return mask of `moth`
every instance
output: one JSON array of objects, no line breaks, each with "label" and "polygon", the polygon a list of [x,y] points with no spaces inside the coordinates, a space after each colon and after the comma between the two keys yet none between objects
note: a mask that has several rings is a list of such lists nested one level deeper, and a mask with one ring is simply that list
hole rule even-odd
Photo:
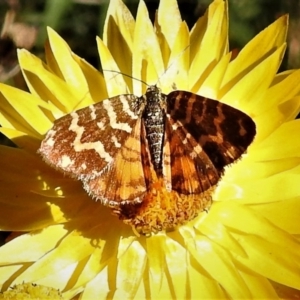
[{"label": "moth", "polygon": [[150,190],[154,182],[160,180],[168,192],[176,192],[179,196],[194,195],[200,195],[216,185],[224,172],[224,168],[241,157],[253,140],[256,133],[256,127],[254,121],[245,113],[237,109],[215,100],[205,98],[191,92],[175,90],[166,95],[156,86],[148,86],[145,94],[139,97],[132,94],[125,94],[110,98],[71,113],[55,121],[53,127],[49,130],[41,144],[39,152],[47,163],[65,173],[82,181],[86,191],[103,204],[111,208],[142,203],[146,193]]}]

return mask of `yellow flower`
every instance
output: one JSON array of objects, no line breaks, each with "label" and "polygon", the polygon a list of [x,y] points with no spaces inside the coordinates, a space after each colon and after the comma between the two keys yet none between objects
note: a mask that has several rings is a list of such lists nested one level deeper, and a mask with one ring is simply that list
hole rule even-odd
[{"label": "yellow flower", "polygon": [[[300,108],[300,69],[276,74],[286,46],[287,17],[283,16],[258,35],[232,61],[227,42],[227,5],[221,0],[215,0],[189,33],[186,23],[182,22],[176,1],[161,1],[154,26],[150,22],[144,2],[140,2],[135,22],[121,0],[110,1],[103,40],[97,39],[103,70],[103,75],[73,53],[61,38],[52,29],[48,30],[49,42],[46,46],[46,63],[24,50],[19,51],[20,65],[31,93],[0,84],[0,117],[1,131],[11,139],[19,148],[0,147],[0,229],[4,230],[28,232],[0,247],[0,283],[3,291],[16,284],[33,283],[59,289],[67,300],[81,293],[82,299],[217,299],[223,298],[242,299],[275,299],[279,297],[274,288],[274,282],[300,291],[299,213],[300,209],[300,158],[299,121],[294,119]],[[143,94],[146,86],[139,80],[160,86],[164,93],[169,93],[175,83],[177,89],[187,90],[226,103],[247,113],[256,122],[257,132],[255,140],[241,160],[228,167],[214,194],[212,207],[209,211],[171,232],[160,232],[150,237],[136,236],[129,227],[110,214],[110,210],[89,198],[82,189],[81,183],[68,178],[46,165],[36,153],[44,134],[51,128],[54,120],[74,110],[112,96],[126,93]]]},{"label": "yellow flower", "polygon": [[44,299],[57,300],[63,300],[62,296],[60,292],[52,288],[45,287],[34,284],[30,284],[28,283],[26,284],[21,284],[11,287],[11,289],[2,293],[0,293],[0,299],[15,299],[13,300],[20,299],[22,300],[27,299],[41,299],[46,300]]}]

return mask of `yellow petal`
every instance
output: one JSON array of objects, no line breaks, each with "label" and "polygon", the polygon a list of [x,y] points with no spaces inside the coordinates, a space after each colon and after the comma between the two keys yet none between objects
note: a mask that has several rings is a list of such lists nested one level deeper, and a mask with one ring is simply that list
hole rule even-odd
[{"label": "yellow petal", "polygon": [[300,158],[295,157],[291,157],[283,159],[275,159],[270,156],[268,161],[264,160],[265,159],[260,160],[259,157],[248,156],[244,157],[242,161],[238,163],[235,163],[227,168],[225,173],[220,183],[219,187],[223,186],[229,183],[233,183],[242,184],[255,181],[261,179],[265,179],[273,175],[275,175],[285,171],[288,171],[298,166],[300,162]]},{"label": "yellow petal", "polygon": [[258,143],[262,141],[282,124],[285,122],[292,120],[297,116],[299,112],[300,102],[300,97],[295,97],[280,104],[276,107],[271,108],[266,112],[255,117],[255,122],[257,126],[257,135],[254,140]]},{"label": "yellow petal", "polygon": [[255,235],[248,235],[240,238],[240,242],[244,247],[246,249],[248,258],[236,257],[237,260],[248,268],[252,268],[256,272],[272,280],[300,290],[299,275],[300,270],[299,265],[299,255],[297,256],[288,251],[289,245],[284,245],[282,242],[281,246],[269,243],[263,239]]},{"label": "yellow petal", "polygon": [[170,289],[174,289],[175,299],[183,299],[187,297],[186,290],[186,286],[181,283],[187,282],[187,273],[182,271],[182,265],[178,263],[177,259],[180,257],[181,259],[181,263],[185,265],[186,263],[186,258],[187,252],[185,248],[177,241],[171,238],[167,238],[165,244],[164,249],[165,259],[167,270],[166,274],[171,274],[169,283]]},{"label": "yellow petal", "polygon": [[[246,298],[250,299],[251,294],[232,261],[231,254],[223,248],[214,243],[209,239],[203,236],[198,236],[193,243],[189,243],[187,246],[192,255],[197,261],[199,265],[200,265],[198,270],[201,271],[200,266],[204,269],[210,277],[216,280],[231,298],[236,299]],[[213,291],[212,298],[216,298],[217,294],[214,294],[218,291]]]},{"label": "yellow petal", "polygon": [[244,250],[239,243],[230,233],[224,225],[220,222],[216,222],[215,218],[212,216],[208,218],[207,217],[205,221],[200,224],[195,223],[195,228],[205,236],[209,237],[211,240],[220,245],[226,245],[226,249],[240,256],[246,256],[246,254]]},{"label": "yellow petal", "polygon": [[[46,270],[46,277],[43,271],[43,274],[42,272],[38,279],[34,280],[37,284],[42,285],[49,286],[57,289],[60,290],[68,289],[69,288],[68,284],[72,279],[71,275],[76,274],[76,269],[80,267],[77,266],[81,263],[74,263],[67,266],[63,266],[54,274],[48,273]],[[30,273],[30,272],[26,274],[26,278],[31,278]],[[21,282],[18,277],[16,281],[17,284],[21,284]],[[37,272],[36,270],[33,272]]]},{"label": "yellow petal", "polygon": [[[98,299],[112,299],[114,289],[110,286],[112,285],[109,279],[108,268],[107,266],[101,270],[94,279],[88,282],[86,286],[85,286],[81,297],[83,300]],[[116,266],[111,266],[114,267]]]},{"label": "yellow petal", "polygon": [[[23,150],[4,146],[0,146],[1,162],[3,168],[6,172],[0,172],[0,180],[2,183],[0,186],[0,194],[2,195],[0,199],[2,209],[0,211],[0,226],[2,230],[29,231],[43,228],[53,223],[55,219],[60,220],[62,216],[61,212],[56,210],[55,201],[63,211],[64,210],[76,212],[76,207],[82,205],[87,198],[79,182],[75,182],[49,167],[39,158],[35,154],[31,154]],[[60,197],[65,197],[65,195],[75,202],[66,201],[60,204]],[[56,213],[54,217],[51,212]],[[14,160],[14,164],[10,163]],[[14,214],[14,218],[10,217]]]},{"label": "yellow petal", "polygon": [[128,93],[128,88],[126,82],[123,77],[122,74],[123,74],[120,70],[114,58],[108,49],[100,38],[97,38],[97,42],[99,54],[101,56],[102,60],[102,66],[106,82],[107,92],[109,97],[111,97],[126,93]]},{"label": "yellow petal", "polygon": [[71,88],[65,81],[58,77],[48,70],[48,68],[44,65],[40,59],[23,49],[18,51],[19,62],[22,68],[23,74],[25,78],[27,84],[32,94],[39,97],[45,101],[50,101],[56,105],[62,112],[67,113],[71,112],[78,104],[84,97],[85,93],[87,93],[87,89],[86,89],[78,94],[76,90]]},{"label": "yellow petal", "polygon": [[[17,282],[21,282],[25,280],[30,282],[34,282],[42,278],[46,277],[54,276],[62,270],[63,271],[64,269],[68,270],[68,267],[74,268],[74,264],[76,264],[88,256],[94,251],[94,247],[91,243],[89,238],[81,236],[78,232],[74,231],[68,233],[60,242],[59,247],[53,249],[52,251],[48,252],[36,262],[22,273],[19,276]],[[61,278],[65,285],[69,279],[68,277]],[[73,271],[69,270],[71,271],[67,276],[71,275]],[[50,287],[52,282],[49,282]],[[48,284],[45,281],[44,284]]]},{"label": "yellow petal", "polygon": [[[277,159],[295,157],[299,157],[300,151],[300,143],[299,136],[300,124],[300,120],[294,120],[283,124],[267,138],[260,143],[255,143],[251,149],[255,154],[257,160],[264,161],[272,160]],[[276,147],[276,145],[280,145],[280,147]]]},{"label": "yellow petal", "polygon": [[192,255],[188,255],[187,272],[189,280],[188,295],[190,295],[190,299],[226,299],[227,295],[218,282],[210,278],[203,272],[199,272],[199,264]]},{"label": "yellow petal", "polygon": [[44,229],[40,232],[30,233],[24,234],[6,244],[0,248],[0,265],[4,265],[10,263],[21,264],[29,262],[33,262],[39,259],[44,256],[46,252],[50,251],[55,248],[60,239],[64,237],[67,233],[67,230],[61,225],[54,226],[50,226]]},{"label": "yellow petal", "polygon": [[[247,73],[241,75],[241,77],[237,77],[228,84],[233,86],[228,90],[229,86],[226,86],[226,94],[222,97],[222,101],[230,105],[243,110],[244,111],[250,113],[250,115],[254,115],[254,110],[257,114],[261,105],[261,99],[264,95],[264,91],[269,87],[277,71],[282,57],[285,49],[285,44],[280,47],[258,65],[247,71]],[[222,90],[225,91],[225,88]]]},{"label": "yellow petal", "polygon": [[[133,39],[135,27],[135,21],[130,12],[123,2],[119,0],[114,0],[109,2],[109,6],[106,19],[104,26],[103,40],[105,44],[114,58],[116,63],[123,73],[127,74],[131,74],[132,66],[132,55]],[[102,64],[105,60],[105,57],[100,56]]]},{"label": "yellow petal", "polygon": [[299,82],[300,70],[296,70],[294,71],[290,71],[281,73],[276,75],[275,79],[273,81],[272,85],[266,92],[264,98],[267,99],[262,107],[260,107],[260,113],[267,113],[268,110],[275,106],[279,103],[285,102],[290,99],[294,98],[298,93],[299,95],[300,87],[297,83]]},{"label": "yellow petal", "polygon": [[[116,288],[117,288],[114,298],[119,299],[132,299],[136,293],[137,289],[141,282],[145,268],[146,264],[146,253],[144,249],[141,244],[137,241],[131,241],[132,239],[127,240],[127,239],[120,240],[120,245],[119,250],[124,253],[118,255],[118,264]],[[125,252],[122,251],[122,248],[126,248]],[[128,242],[130,243],[130,247],[128,247]],[[129,268],[131,271],[128,273]]]},{"label": "yellow petal", "polygon": [[151,289],[153,294],[156,298],[158,296],[162,288],[163,276],[164,272],[162,272],[165,268],[166,263],[163,251],[163,246],[165,242],[166,237],[163,235],[158,234],[150,238],[152,239],[147,239],[146,238],[149,269],[150,276],[149,281],[150,279]]},{"label": "yellow petal", "polygon": [[[105,240],[100,240],[97,245],[97,246],[88,258],[88,260],[84,266],[82,266],[82,268],[78,277],[75,283],[73,287],[72,285],[72,290],[76,290],[81,287],[84,286],[96,277],[106,264],[106,262],[102,259],[103,251],[105,251],[105,245],[107,244]],[[98,263],[101,262],[102,261],[102,263]]]},{"label": "yellow petal", "polygon": [[[249,207],[233,201],[226,201],[218,203],[212,207],[212,216],[207,217],[214,218],[212,217],[219,219],[230,231],[234,236],[243,237],[243,239],[249,236],[255,236],[264,241],[270,245],[278,245],[278,247],[286,247],[286,251],[291,252],[291,255],[298,255],[300,259],[300,253],[297,251],[298,247],[297,241],[287,233],[279,229],[263,217]],[[249,249],[243,245],[243,243],[240,243],[246,253]]]},{"label": "yellow petal", "polygon": [[11,278],[13,278],[15,274],[17,274],[19,269],[20,269],[23,267],[17,264],[15,265],[13,265],[1,266],[0,278],[1,286],[2,284],[1,290],[3,290],[4,291],[9,289],[11,282]]},{"label": "yellow petal", "polygon": [[186,23],[182,22],[178,32],[177,38],[175,39],[174,44],[170,50],[170,56],[166,70],[164,73],[160,74],[159,80],[165,88],[163,92],[168,93],[174,89],[173,85],[176,84],[176,89],[183,90],[189,90],[189,85],[188,74],[190,61],[189,58],[189,50],[190,44],[189,31]]},{"label": "yellow petal", "polygon": [[252,272],[248,269],[244,268],[241,268],[240,273],[240,274],[244,281],[246,283],[251,294],[251,299],[279,299],[279,298],[273,287],[268,279],[263,276],[261,276],[254,272]]},{"label": "yellow petal", "polygon": [[229,54],[224,55],[217,63],[215,66],[207,76],[207,77],[202,84],[199,90],[197,91],[196,89],[195,93],[199,94],[205,97],[207,97],[211,99],[220,99],[220,96],[218,92],[220,88],[223,78],[224,75],[227,69],[230,62],[231,57],[231,53],[227,53]]},{"label": "yellow petal", "polygon": [[[296,183],[300,181],[300,174],[290,174],[290,172],[285,173],[280,173],[268,178],[259,180],[255,180],[248,182],[244,182],[240,185],[238,182],[230,184],[229,183],[225,186],[220,187],[219,191],[216,195],[216,199],[223,199],[220,201],[224,201],[232,199],[237,199],[245,203],[249,203],[253,204],[258,203],[265,203],[269,202],[280,201],[296,197],[299,195],[299,190]],[[280,188],[280,193],[273,193],[279,186]],[[255,183],[255,188],[252,187]]]},{"label": "yellow petal", "polygon": [[88,91],[88,86],[84,75],[80,67],[72,55],[72,52],[68,45],[55,31],[48,27],[47,29],[49,40],[49,44],[51,48],[53,55],[63,77],[62,78],[68,85],[78,93],[78,98],[83,98]]},{"label": "yellow petal", "polygon": [[1,132],[7,137],[15,143],[18,147],[35,154],[37,150],[40,145],[40,140],[35,138],[28,135],[23,132],[14,129],[6,128],[0,128],[0,132]]},{"label": "yellow petal", "polygon": [[[159,25],[159,32],[163,35],[159,36],[164,39],[159,42],[166,45],[161,47],[161,50],[168,50],[173,46],[178,33],[182,22],[180,12],[178,6],[177,1],[173,0],[162,0],[159,4],[156,23],[157,23],[157,29]],[[169,57],[169,54],[163,52],[163,57],[165,58]],[[165,62],[166,64],[166,59]]]},{"label": "yellow petal", "polygon": [[[153,84],[157,83],[158,77],[162,74],[164,70],[164,66],[162,57],[157,37],[153,29],[153,26],[149,17],[147,9],[145,3],[142,1],[140,1],[137,14],[136,24],[136,28],[134,33],[133,54],[133,65],[132,69],[133,83],[133,92],[137,95],[141,95],[145,90],[145,85],[137,79],[142,80],[148,84]],[[150,63],[153,63],[153,67],[148,68]],[[145,36],[147,37],[145,40]]]},{"label": "yellow petal", "polygon": [[[227,41],[227,22],[227,9],[225,1],[214,1],[212,5],[210,5],[207,14],[207,27],[198,50],[195,55],[192,61],[189,73],[190,77],[189,79],[191,90],[198,90],[207,76],[211,71],[218,61],[227,51],[228,46]],[[218,37],[216,40],[216,36]]]},{"label": "yellow petal", "polygon": [[239,78],[259,64],[270,55],[279,48],[285,43],[287,31],[288,19],[287,14],[277,20],[272,24],[262,31],[255,37],[243,48],[239,54],[231,63],[225,75],[223,82],[223,86],[237,82],[237,78]]},{"label": "yellow petal", "polygon": [[283,230],[291,234],[296,235],[300,235],[300,229],[298,221],[299,221],[300,209],[300,196],[294,198],[276,202],[264,204],[259,203],[261,204],[250,206],[254,209],[264,216],[264,217]]},{"label": "yellow petal", "polygon": [[[73,54],[73,57],[80,67],[87,81],[89,93],[94,101],[95,102],[99,102],[99,101],[107,98],[108,97],[106,87],[106,82],[105,82],[103,74],[101,73],[88,63],[77,55]],[[90,105],[92,103],[87,95],[84,96],[84,101],[81,102],[79,108]]]},{"label": "yellow petal", "polygon": [[[39,98],[21,90],[8,86],[9,85],[0,84],[1,92],[2,96],[0,99],[2,106],[2,111],[3,121],[1,121],[1,125],[8,128],[15,129],[28,134],[34,137],[41,138],[41,134],[45,133],[51,126],[52,124],[45,115],[42,110],[42,108],[50,108],[47,104],[42,102]],[[9,104],[5,103],[8,102]]]}]

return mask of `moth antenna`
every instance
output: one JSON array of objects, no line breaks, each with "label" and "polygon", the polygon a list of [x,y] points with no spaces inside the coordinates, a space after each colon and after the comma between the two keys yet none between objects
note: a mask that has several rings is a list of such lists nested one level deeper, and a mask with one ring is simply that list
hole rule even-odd
[{"label": "moth antenna", "polygon": [[[113,70],[102,69],[103,72],[109,72],[116,73],[135,80],[139,81],[148,87],[150,86],[149,84],[142,80],[129,75],[125,73],[119,71]],[[156,87],[158,83],[159,83],[161,79],[168,71],[176,62],[176,60],[175,59],[159,77],[158,75],[158,79],[156,83],[155,84]],[[178,58],[184,54],[186,50],[190,47],[190,44],[189,44],[178,54]]]},{"label": "moth antenna", "polygon": [[[177,59],[175,59],[160,76],[159,76],[157,81],[155,85],[157,85],[160,81],[163,76],[165,76],[165,75],[177,61]],[[187,45],[177,56],[177,58],[178,58],[184,54],[189,47],[190,49],[191,44]],[[174,84],[176,88],[176,84],[174,82]]]},{"label": "moth antenna", "polygon": [[74,105],[73,111],[77,111],[75,110],[79,109],[79,106],[87,96],[89,93],[89,91],[87,91],[75,106]]},{"label": "moth antenna", "polygon": [[101,71],[105,72],[109,72],[116,73],[122,75],[126,77],[128,77],[135,80],[139,81],[144,84],[148,87],[151,86],[144,81],[140,79],[134,77],[122,72],[114,70],[110,70],[104,69]]}]

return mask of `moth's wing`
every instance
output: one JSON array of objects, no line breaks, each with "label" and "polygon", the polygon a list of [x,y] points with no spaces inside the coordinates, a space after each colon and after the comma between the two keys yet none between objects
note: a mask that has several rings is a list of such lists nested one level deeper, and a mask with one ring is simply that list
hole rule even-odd
[{"label": "moth's wing", "polygon": [[253,140],[256,133],[256,127],[254,121],[246,114],[239,110],[215,100],[208,99],[192,93],[183,91],[173,91],[167,97],[167,115],[169,119],[173,120],[178,126],[182,126],[185,130],[197,143],[207,156],[220,175],[224,172],[224,167],[238,159],[246,150]]},{"label": "moth's wing", "polygon": [[167,189],[175,191],[182,195],[188,195],[201,194],[215,185],[219,179],[219,174],[207,155],[190,134],[185,129],[181,124],[168,116],[167,115],[165,127],[165,140],[163,150],[163,171],[164,179]]},{"label": "moth's wing", "polygon": [[150,156],[146,144],[145,130],[140,117],[136,122],[131,134],[122,145],[119,152],[115,156],[113,161],[96,177],[84,180],[84,187],[90,195],[100,200],[103,204],[111,207],[115,207],[121,205],[133,203],[138,203],[142,202],[144,196],[148,189],[151,180],[150,161]]},{"label": "moth's wing", "polygon": [[41,144],[39,151],[47,163],[64,172],[78,179],[85,180],[92,178],[100,174],[103,169],[112,163],[125,141],[129,138],[136,123],[139,117],[138,105],[137,104],[139,98],[129,94],[130,95],[122,95],[104,100],[98,103],[71,113],[55,121],[53,127],[49,130]]}]

